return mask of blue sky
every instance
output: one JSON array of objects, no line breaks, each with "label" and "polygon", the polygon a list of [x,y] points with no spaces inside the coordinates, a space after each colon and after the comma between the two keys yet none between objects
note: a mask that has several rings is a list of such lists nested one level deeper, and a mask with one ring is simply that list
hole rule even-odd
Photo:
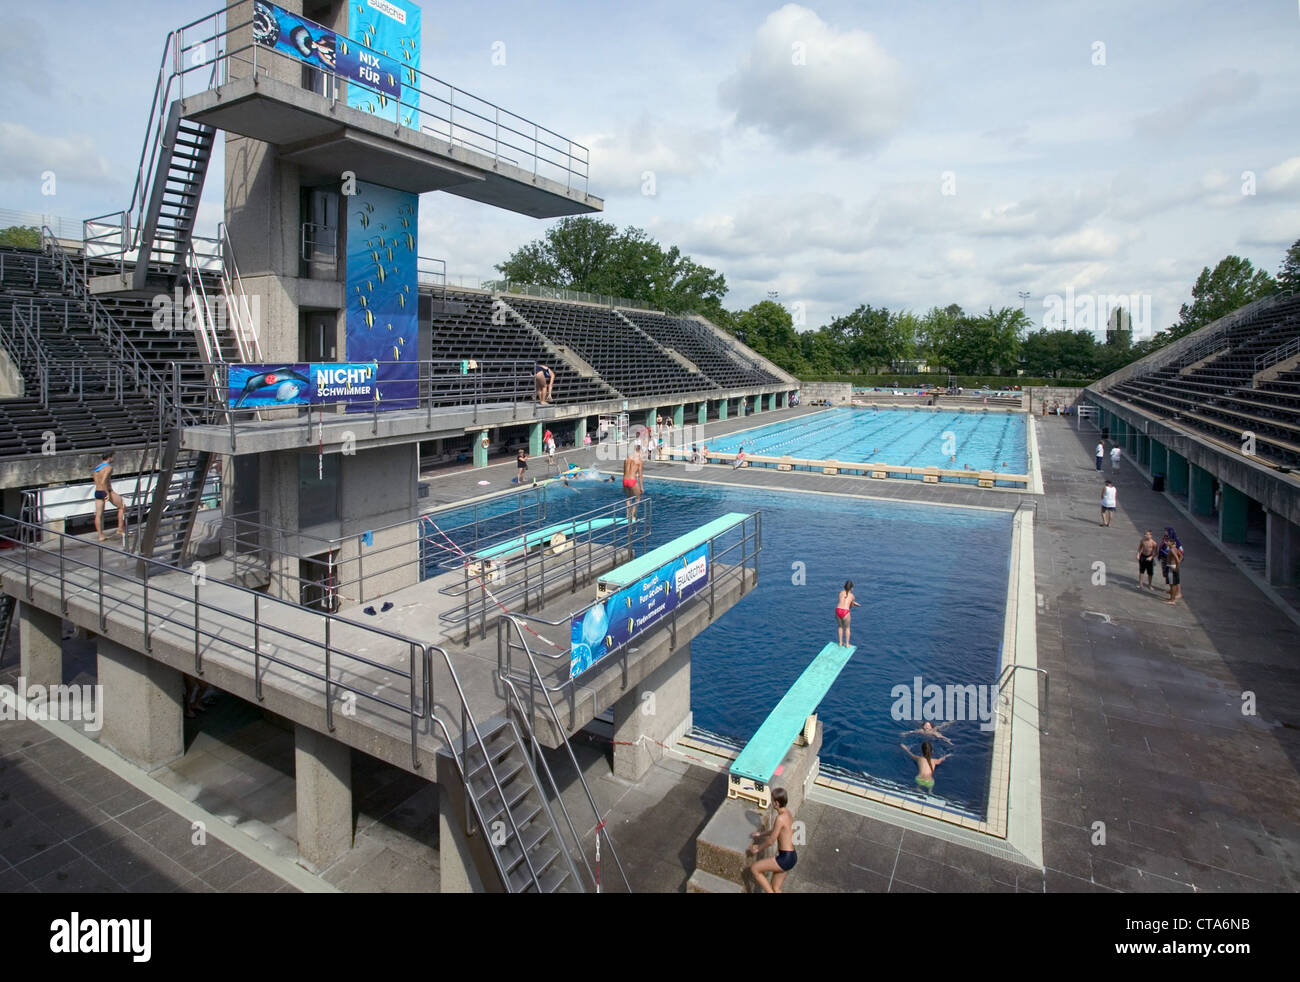
[{"label": "blue sky", "polygon": [[[1258,0],[1246,5],[1193,2],[994,3],[917,1],[908,3],[557,3],[446,2],[424,5],[424,70],[590,147],[592,192],[606,199],[605,220],[639,226],[726,274],[731,307],[749,306],[773,290],[811,328],[864,302],[917,310],[955,301],[970,309],[1017,304],[1019,290],[1032,294],[1026,310],[1041,322],[1049,294],[1149,295],[1155,330],[1171,323],[1201,267],[1237,252],[1274,273],[1286,247],[1300,236],[1300,13],[1294,0]],[[129,198],[166,31],[215,10],[215,2],[8,3],[0,49],[0,81],[9,97],[0,116],[0,206],[78,219],[122,208]],[[545,224],[439,194],[422,196],[420,254],[445,257],[452,277],[473,286],[514,248],[544,233]],[[202,216],[210,227],[221,217],[219,161],[209,179]],[[41,173],[56,173],[56,195],[42,196]],[[646,171],[653,172],[654,194],[644,194]]]}]

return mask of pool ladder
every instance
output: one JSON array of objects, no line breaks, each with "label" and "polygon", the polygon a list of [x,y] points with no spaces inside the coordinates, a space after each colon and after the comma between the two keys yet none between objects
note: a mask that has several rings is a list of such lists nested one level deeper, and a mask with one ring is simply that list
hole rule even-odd
[{"label": "pool ladder", "polygon": [[1048,710],[1050,690],[1050,677],[1048,672],[1044,669],[1017,663],[1013,663],[1004,667],[998,678],[998,693],[1000,697],[1007,683],[1011,681],[1017,668],[1037,673],[1042,676],[1044,681],[1043,700],[1041,709],[1042,721],[1041,733],[1048,736]]}]

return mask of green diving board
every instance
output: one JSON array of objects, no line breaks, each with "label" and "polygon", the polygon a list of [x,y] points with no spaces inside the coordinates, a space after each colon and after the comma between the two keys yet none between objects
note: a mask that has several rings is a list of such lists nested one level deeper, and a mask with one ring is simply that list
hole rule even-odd
[{"label": "green diving board", "polygon": [[655,572],[667,563],[732,527],[751,517],[748,513],[728,513],[690,532],[680,536],[605,574],[598,579],[598,586],[611,592],[620,590]]},{"label": "green diving board", "polygon": [[730,774],[768,784],[810,716],[816,709],[856,649],[856,646],[842,646],[829,642],[785,694],[761,725],[731,766]]},{"label": "green diving board", "polygon": [[600,518],[586,521],[560,523],[519,536],[497,545],[472,553],[472,558],[482,561],[489,561],[505,559],[527,552],[548,542],[558,532],[570,537],[611,527],[618,527],[630,524],[626,518]]}]

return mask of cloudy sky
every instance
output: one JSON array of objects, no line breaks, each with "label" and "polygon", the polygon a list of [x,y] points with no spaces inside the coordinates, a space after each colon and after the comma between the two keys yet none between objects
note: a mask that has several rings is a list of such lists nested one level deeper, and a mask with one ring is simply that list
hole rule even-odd
[{"label": "cloudy sky", "polygon": [[[636,225],[726,274],[730,307],[746,307],[775,290],[810,329],[864,302],[916,310],[956,301],[968,309],[1017,304],[1023,290],[1036,323],[1052,294],[1150,296],[1152,329],[1168,326],[1201,268],[1235,252],[1274,272],[1286,247],[1300,236],[1300,30],[1296,0],[1053,3],[913,2],[702,3],[444,2],[424,5],[424,70],[590,147],[590,191],[604,198],[607,221]],[[211,0],[8,3],[0,47],[0,79],[9,98],[0,114],[0,207],[78,219],[127,205],[165,34],[219,6]],[[473,286],[513,249],[542,234],[546,224],[432,193],[422,197],[420,254],[446,257],[452,278]],[[221,216],[219,160],[208,181],[203,216],[210,226]],[[42,195],[45,171],[56,174],[55,195]]]}]

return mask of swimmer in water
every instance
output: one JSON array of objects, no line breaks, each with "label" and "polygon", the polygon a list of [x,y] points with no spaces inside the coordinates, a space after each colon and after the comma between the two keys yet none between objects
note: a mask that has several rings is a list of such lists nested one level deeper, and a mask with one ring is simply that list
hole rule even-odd
[{"label": "swimmer in water", "polygon": [[940,739],[951,744],[951,739],[942,732],[946,728],[951,725],[953,721],[948,721],[936,726],[928,720],[923,722],[919,728],[902,733],[903,736],[916,734],[928,739]]},{"label": "swimmer in water", "polygon": [[835,612],[838,629],[839,645],[847,648],[850,640],[850,631],[851,609],[861,605],[855,599],[853,591],[853,581],[847,580],[838,595]]},{"label": "swimmer in water", "polygon": [[921,755],[913,754],[905,743],[900,745],[917,766],[916,784],[928,791],[932,791],[934,787],[934,774],[937,767],[947,759],[949,755],[935,759],[932,756],[932,745],[927,741],[921,743]]}]

